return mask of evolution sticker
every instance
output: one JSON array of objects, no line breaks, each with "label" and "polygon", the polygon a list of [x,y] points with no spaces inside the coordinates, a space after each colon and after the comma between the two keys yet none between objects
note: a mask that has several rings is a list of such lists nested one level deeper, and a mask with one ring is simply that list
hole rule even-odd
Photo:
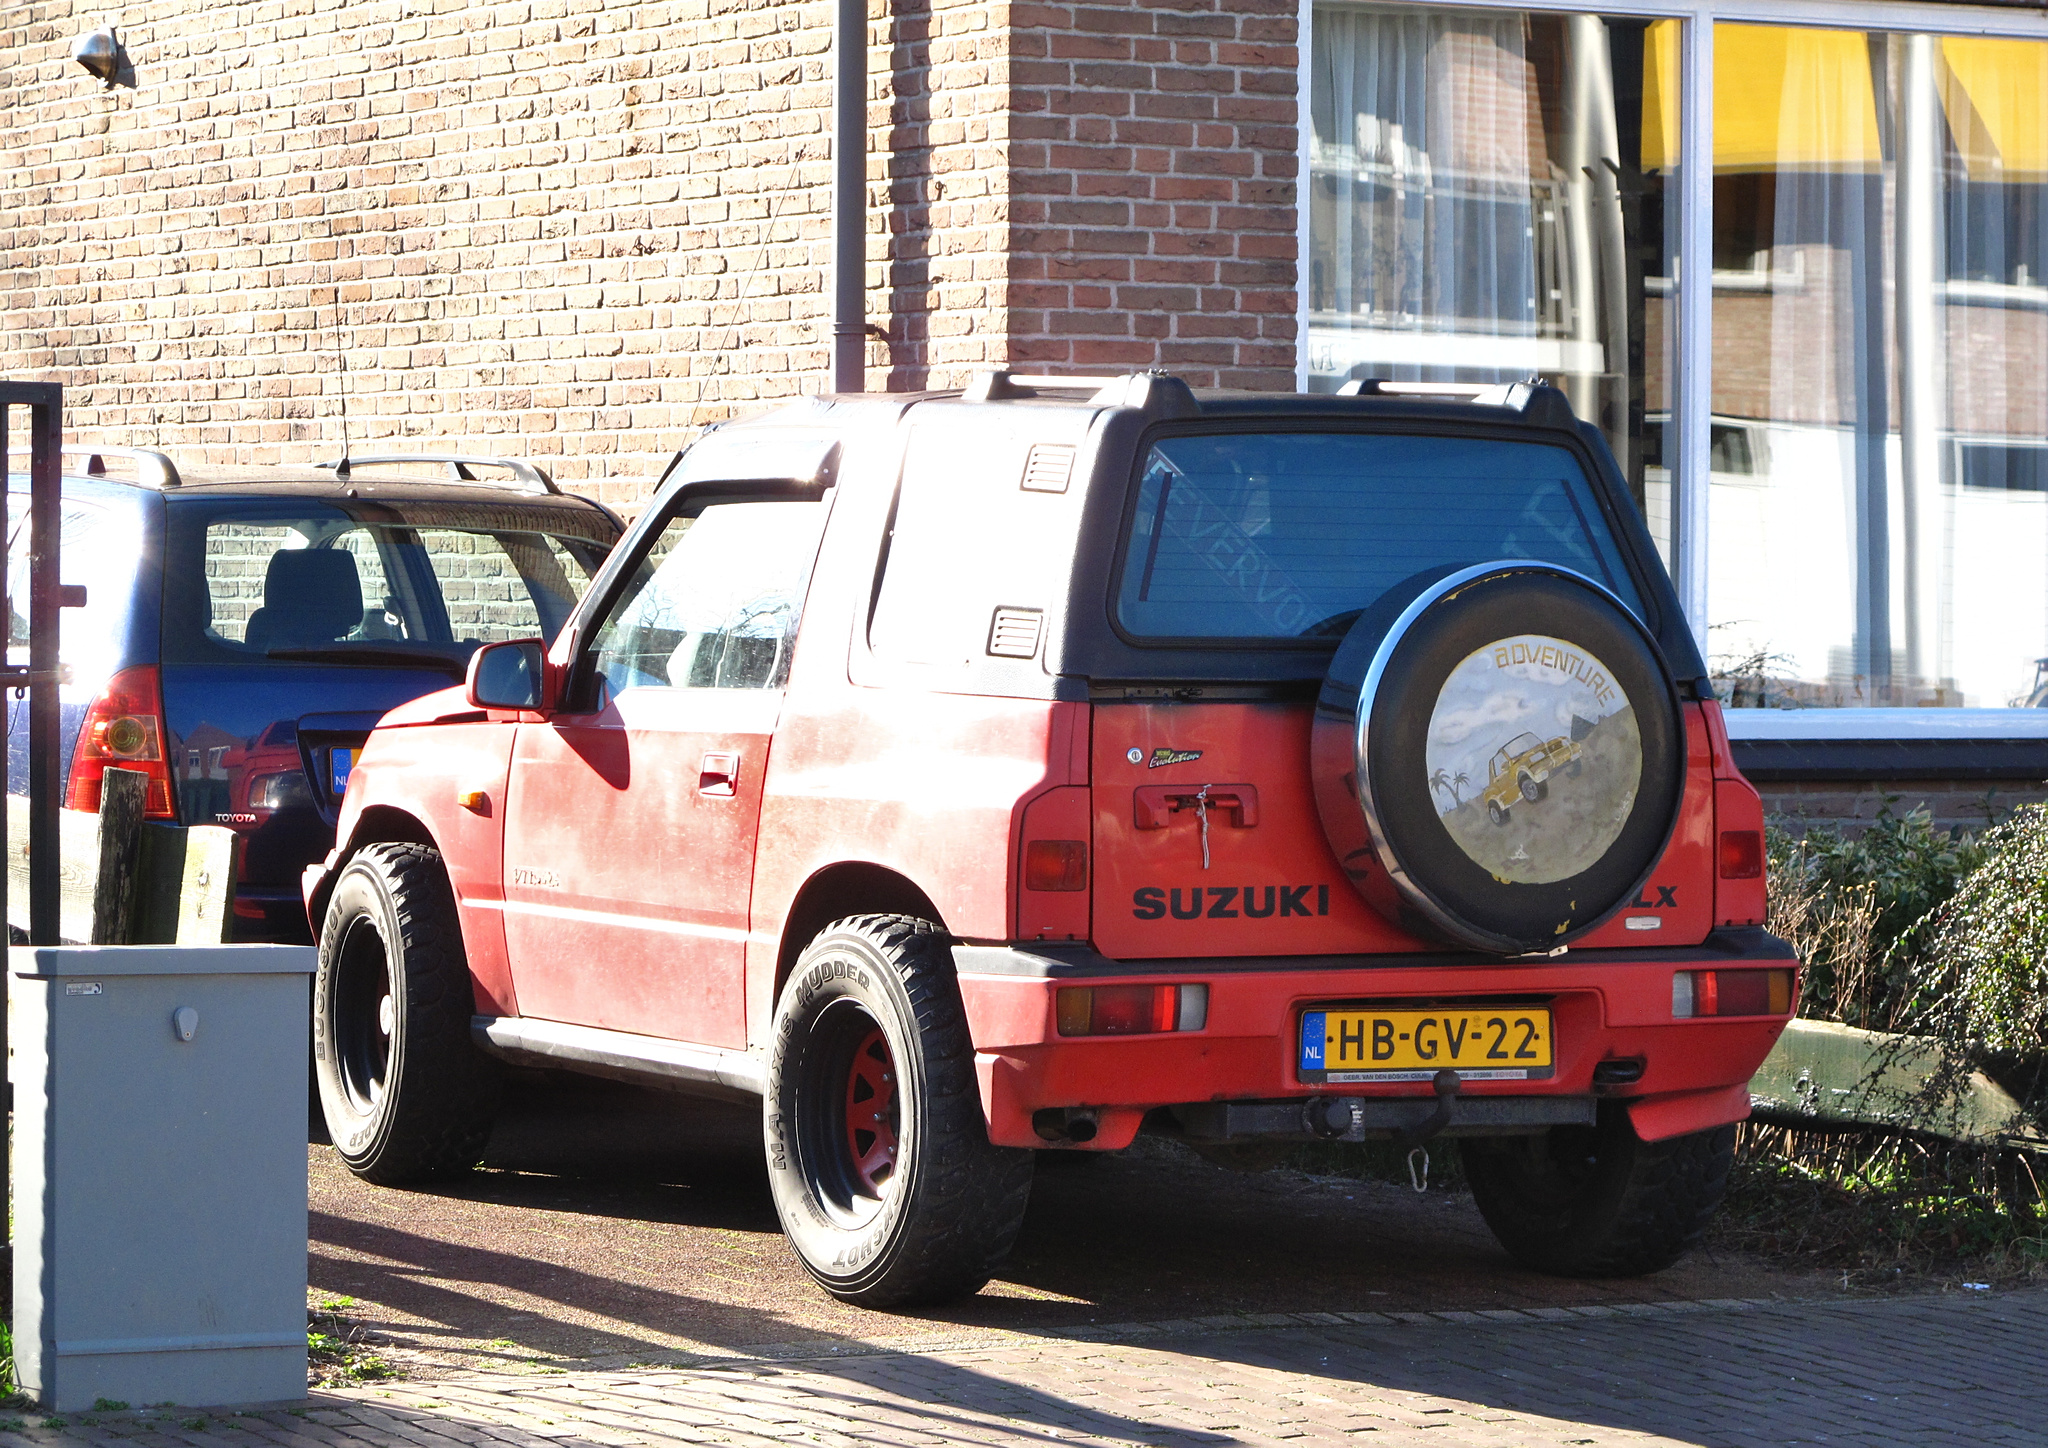
[{"label": "evolution sticker", "polygon": [[1465,854],[1504,883],[1549,883],[1570,878],[1595,865],[1619,837],[1630,816],[1643,774],[1640,734],[1632,705],[1605,663],[1579,645],[1540,634],[1498,639],[1469,654],[1448,676],[1432,713],[1425,753],[1428,787],[1445,828]]},{"label": "evolution sticker", "polygon": [[1148,760],[1148,768],[1158,768],[1163,766],[1198,761],[1202,756],[1202,750],[1178,750],[1166,747],[1158,747],[1153,750]]}]

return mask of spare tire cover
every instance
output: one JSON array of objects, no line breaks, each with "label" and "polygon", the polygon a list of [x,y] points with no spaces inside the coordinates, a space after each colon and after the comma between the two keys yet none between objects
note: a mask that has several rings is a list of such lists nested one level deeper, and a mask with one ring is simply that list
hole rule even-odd
[{"label": "spare tire cover", "polygon": [[1311,745],[1317,804],[1330,844],[1366,900],[1406,928],[1489,953],[1520,954],[1556,949],[1600,925],[1640,891],[1671,838],[1684,792],[1685,733],[1675,688],[1653,638],[1619,598],[1589,578],[1555,565],[1513,560],[1410,581],[1357,619],[1333,659],[1320,695]]}]

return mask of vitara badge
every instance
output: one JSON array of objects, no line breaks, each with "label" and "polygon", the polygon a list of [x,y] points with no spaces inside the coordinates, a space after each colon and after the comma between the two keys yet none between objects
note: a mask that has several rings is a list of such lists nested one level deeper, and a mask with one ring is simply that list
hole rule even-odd
[{"label": "vitara badge", "polygon": [[1428,784],[1445,828],[1466,855],[1503,882],[1543,884],[1571,878],[1596,864],[1621,834],[1642,783],[1642,742],[1632,706],[1605,663],[1578,645],[1543,635],[1522,635],[1496,640],[1468,655],[1448,676],[1433,710],[1425,753]]}]

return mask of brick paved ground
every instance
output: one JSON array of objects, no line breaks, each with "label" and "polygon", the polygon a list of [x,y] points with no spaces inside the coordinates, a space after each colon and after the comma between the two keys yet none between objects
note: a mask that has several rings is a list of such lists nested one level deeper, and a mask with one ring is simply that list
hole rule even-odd
[{"label": "brick paved ground", "polygon": [[993,1336],[922,1352],[849,1351],[820,1359],[815,1342],[667,1369],[543,1376],[485,1375],[318,1394],[297,1412],[92,1414],[59,1427],[0,1425],[0,1442],[325,1448],[484,1448],[594,1444],[1041,1445],[1074,1442],[1171,1448],[1276,1443],[1431,1444],[1431,1448],[1676,1443],[1726,1448],[1803,1443],[1853,1445],[2048,1444],[2041,1388],[2048,1359],[2048,1290],[1830,1303],[1719,1302],[1428,1314],[1276,1315],[1104,1328],[1058,1337]]}]

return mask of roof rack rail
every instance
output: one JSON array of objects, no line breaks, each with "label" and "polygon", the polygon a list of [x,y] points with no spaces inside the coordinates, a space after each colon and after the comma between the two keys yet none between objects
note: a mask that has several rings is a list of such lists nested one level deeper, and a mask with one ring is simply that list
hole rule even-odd
[{"label": "roof rack rail", "polygon": [[1540,378],[1534,376],[1514,382],[1481,384],[1410,381],[1379,378],[1353,378],[1338,388],[1338,397],[1382,396],[1461,401],[1477,405],[1510,408],[1538,424],[1574,428],[1578,421],[1563,393]]},{"label": "roof rack rail", "polygon": [[493,480],[475,476],[474,469],[495,469],[510,472],[514,486],[527,493],[552,495],[561,492],[548,473],[537,465],[521,460],[442,454],[416,454],[342,458],[315,466],[335,472],[337,481],[345,481],[359,469],[406,464],[433,464],[448,468],[448,482],[496,485]]},{"label": "roof rack rail", "polygon": [[1060,376],[1015,373],[1000,368],[977,374],[963,393],[963,400],[979,402],[1031,398],[1043,391],[1089,391],[1091,405],[1110,407],[1130,407],[1161,418],[1196,417],[1201,410],[1191,390],[1180,378],[1158,370],[1108,375]]},{"label": "roof rack rail", "polygon": [[[139,485],[161,488],[175,488],[181,486],[182,478],[171,458],[158,451],[129,447],[64,444],[59,447],[60,456],[85,456],[87,460],[84,471],[87,476],[107,476],[106,458],[128,459],[136,464],[137,480]],[[9,447],[9,454],[28,452],[27,447]]]}]

